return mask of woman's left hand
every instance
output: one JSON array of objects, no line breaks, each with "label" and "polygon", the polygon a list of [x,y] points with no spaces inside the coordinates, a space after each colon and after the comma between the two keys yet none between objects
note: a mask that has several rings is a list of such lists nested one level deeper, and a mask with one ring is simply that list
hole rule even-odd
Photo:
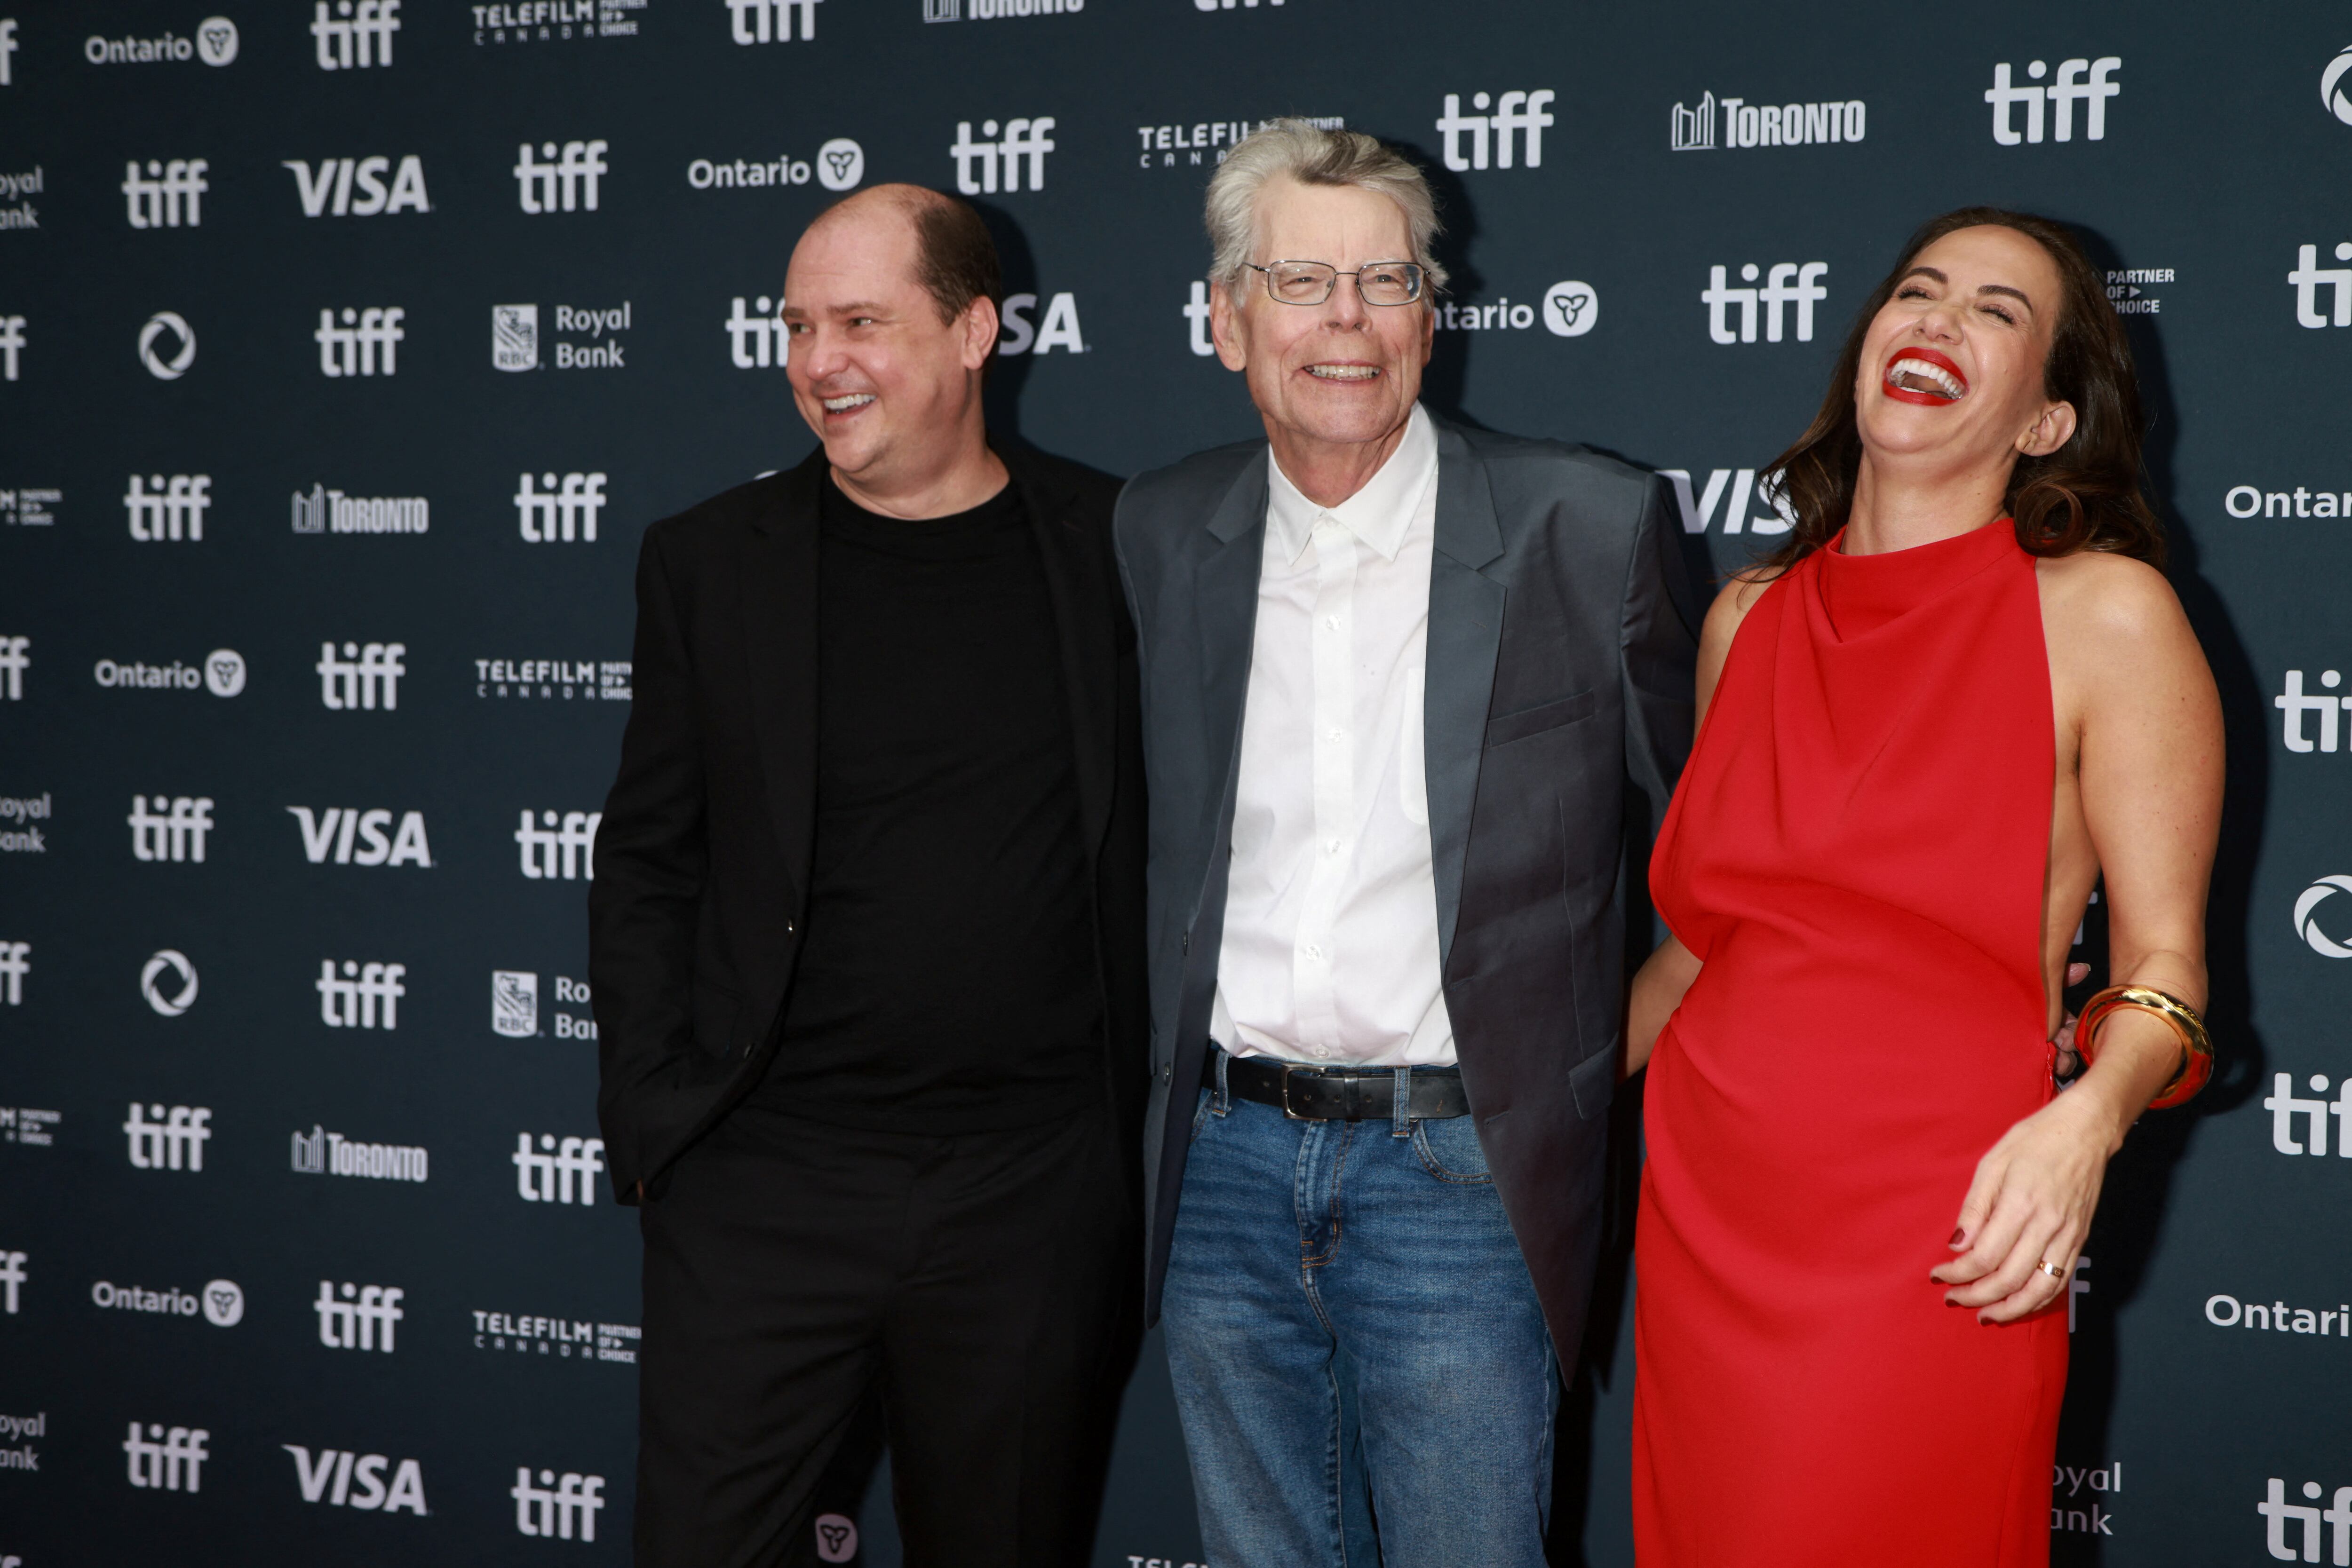
[{"label": "woman's left hand", "polygon": [[[1930,1272],[1930,1280],[1951,1287],[1944,1300],[1952,1306],[1976,1308],[1980,1324],[2015,1322],[2061,1301],[2070,1288],[2079,1249],[2087,1236],[2116,1134],[2110,1119],[2090,1097],[2068,1092],[2014,1125],[1979,1161],[1949,1244],[1958,1256]],[[2046,1260],[2056,1275],[2040,1267]]]}]

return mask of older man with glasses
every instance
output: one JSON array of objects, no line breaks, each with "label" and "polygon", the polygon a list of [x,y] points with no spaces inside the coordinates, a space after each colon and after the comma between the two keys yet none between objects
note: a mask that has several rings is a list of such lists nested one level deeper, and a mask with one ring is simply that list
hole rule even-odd
[{"label": "older man with glasses", "polygon": [[1267,440],[1207,452],[1130,484],[1114,529],[1141,648],[1150,831],[1149,925],[1154,1103],[1146,1127],[1152,1309],[1163,1314],[1209,1559],[1225,1568],[1536,1568],[1543,1563],[1560,1363],[1581,1337],[1599,1230],[1603,1144],[1622,1015],[1625,901],[1689,745],[1697,605],[1674,567],[1675,506],[1656,479],[1581,449],[1452,425],[1418,404],[1444,272],[1429,253],[1439,225],[1420,171],[1369,136],[1279,120],[1237,145],[1209,185],[1213,337],[1223,364],[1243,373]]}]

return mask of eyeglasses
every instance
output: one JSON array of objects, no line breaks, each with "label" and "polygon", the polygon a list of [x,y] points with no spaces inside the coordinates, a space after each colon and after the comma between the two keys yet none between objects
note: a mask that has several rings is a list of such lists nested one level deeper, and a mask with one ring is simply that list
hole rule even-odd
[{"label": "eyeglasses", "polygon": [[1329,299],[1340,277],[1354,277],[1360,298],[1366,305],[1390,307],[1410,304],[1422,298],[1425,274],[1420,265],[1400,261],[1372,262],[1352,272],[1342,272],[1327,263],[1286,260],[1265,266],[1244,264],[1265,274],[1270,298],[1283,304],[1305,307],[1319,306]]}]

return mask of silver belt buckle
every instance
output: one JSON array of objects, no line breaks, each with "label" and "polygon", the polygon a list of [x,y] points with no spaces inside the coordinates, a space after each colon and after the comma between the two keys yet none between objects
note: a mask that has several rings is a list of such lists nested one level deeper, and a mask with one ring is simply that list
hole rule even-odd
[{"label": "silver belt buckle", "polygon": [[1307,1120],[1312,1118],[1304,1117],[1292,1110],[1289,1092],[1292,1076],[1298,1069],[1286,1062],[1282,1064],[1280,1096],[1281,1109],[1286,1120]]}]

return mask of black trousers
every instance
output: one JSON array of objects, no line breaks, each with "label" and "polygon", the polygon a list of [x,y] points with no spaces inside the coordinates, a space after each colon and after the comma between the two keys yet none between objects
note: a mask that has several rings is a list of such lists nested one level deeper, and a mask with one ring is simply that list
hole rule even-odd
[{"label": "black trousers", "polygon": [[1139,1337],[1139,1228],[1134,1186],[1108,1111],[1035,1128],[940,1137],[854,1131],[742,1109],[688,1153],[640,1215],[645,1243],[640,1447],[635,1536],[637,1568],[763,1568],[809,1561],[819,1483],[863,1405],[878,1391],[892,1462],[895,1503],[908,1568],[1080,1568],[1089,1555],[1116,1406]]}]

